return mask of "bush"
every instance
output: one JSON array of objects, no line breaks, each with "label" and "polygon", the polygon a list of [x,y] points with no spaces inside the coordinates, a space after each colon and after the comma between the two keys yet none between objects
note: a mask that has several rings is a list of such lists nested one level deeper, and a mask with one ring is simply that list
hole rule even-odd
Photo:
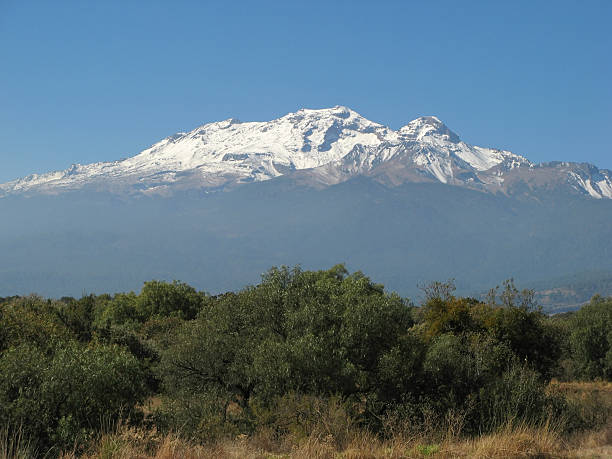
[{"label": "bush", "polygon": [[599,378],[608,380],[612,379],[612,298],[594,297],[589,304],[580,309],[573,317],[571,321],[571,331],[570,344],[571,352],[575,365],[576,376],[585,379],[592,379]]},{"label": "bush", "polygon": [[256,400],[252,404],[254,419],[257,428],[273,432],[276,438],[289,436],[298,443],[311,436],[331,441],[339,448],[345,447],[356,425],[351,413],[354,409],[351,404],[336,396],[320,397],[306,394],[288,393],[270,403],[259,405]]},{"label": "bush", "polygon": [[26,344],[31,344],[50,353],[56,343],[75,338],[75,336],[71,331],[60,319],[52,302],[32,294],[31,296],[13,299],[0,308],[0,352],[9,348]]},{"label": "bush", "polygon": [[135,406],[142,402],[145,394],[142,371],[136,359],[124,350],[114,346],[83,346],[73,342],[65,342],[51,357],[32,345],[24,345],[8,349],[0,359],[0,415],[3,425],[22,425],[31,439],[37,439],[38,447],[45,450],[52,446],[61,447],[72,447],[75,443],[82,444],[88,439],[105,423],[116,421],[120,417],[135,416]]},{"label": "bush", "polygon": [[143,321],[153,317],[166,317],[173,316],[188,320],[195,318],[202,306],[205,295],[199,293],[192,287],[184,283],[176,281],[171,283],[159,281],[150,281],[145,283],[138,298],[137,305],[137,309],[140,316]]},{"label": "bush", "polygon": [[484,431],[488,432],[508,424],[522,425],[520,424],[537,425],[541,424],[550,419],[560,419],[567,415],[568,411],[567,405],[563,397],[553,394],[549,394],[539,374],[527,366],[516,363],[490,384],[482,387],[479,393],[478,402],[475,406],[478,412],[478,425],[473,426],[473,432]]},{"label": "bush", "polygon": [[530,310],[524,307],[503,307],[495,310],[494,321],[491,330],[493,336],[498,340],[507,344],[521,361],[525,362],[546,380],[550,380],[556,370],[562,349],[560,340],[553,325],[547,321],[545,316],[541,312]]},{"label": "bush", "polygon": [[232,438],[241,433],[251,433],[254,428],[252,420],[244,410],[234,405],[230,406],[225,398],[212,392],[196,393],[187,390],[179,393],[174,391],[171,397],[164,397],[163,404],[153,413],[153,419],[157,428],[167,432],[179,432],[182,436],[200,443],[209,443],[224,438]]}]

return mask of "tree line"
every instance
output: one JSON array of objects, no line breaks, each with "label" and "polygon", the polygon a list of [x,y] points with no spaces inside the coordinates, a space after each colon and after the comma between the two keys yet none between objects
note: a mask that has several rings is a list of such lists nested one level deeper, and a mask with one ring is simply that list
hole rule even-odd
[{"label": "tree line", "polygon": [[[350,273],[340,264],[328,270],[310,271],[289,267],[274,268],[263,275],[260,283],[237,291],[212,296],[181,282],[146,281],[139,293],[104,294],[54,300],[35,296],[0,298],[0,425],[23,431],[39,450],[55,453],[89,443],[104,427],[120,421],[154,426],[160,430],[175,431],[203,442],[225,435],[248,434],[263,426],[279,434],[304,430],[323,405],[335,404],[365,428],[384,436],[390,419],[403,419],[418,425],[459,412],[466,433],[490,432],[512,419],[531,423],[562,419],[567,430],[591,428],[594,421],[580,416],[580,410],[548,387],[549,380],[610,380],[612,376],[612,298],[595,297],[579,311],[548,317],[536,306],[532,291],[519,291],[510,280],[482,300],[456,296],[452,282],[435,282],[424,289],[424,300],[418,306],[379,285],[360,272]],[[152,398],[161,401],[155,409],[144,409]]]}]

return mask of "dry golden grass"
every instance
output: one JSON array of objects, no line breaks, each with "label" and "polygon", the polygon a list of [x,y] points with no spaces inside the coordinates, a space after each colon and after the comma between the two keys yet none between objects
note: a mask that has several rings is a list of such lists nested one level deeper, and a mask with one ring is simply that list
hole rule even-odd
[{"label": "dry golden grass", "polygon": [[[123,425],[100,437],[84,457],[92,459],[175,459],[182,458],[191,459],[208,458],[231,459],[288,458],[355,459],[378,458],[494,458],[524,457],[559,458],[612,458],[612,419],[607,419],[601,428],[577,434],[571,437],[563,437],[561,426],[550,422],[539,426],[509,424],[496,432],[468,439],[461,434],[462,418],[456,414],[448,416],[443,429],[438,426],[421,426],[421,430],[416,433],[396,419],[390,419],[391,425],[387,431],[391,438],[386,440],[346,423],[339,423],[341,428],[327,426],[323,421],[307,437],[295,437],[289,434],[279,438],[273,432],[261,429],[251,436],[243,435],[203,445],[188,441],[175,434],[162,434],[152,430],[138,429]],[[596,403],[612,407],[612,383],[555,383],[551,384],[551,390],[562,391],[570,399],[576,400],[588,407]],[[64,459],[75,458],[75,453],[63,454]]]},{"label": "dry golden grass", "polygon": [[572,443],[571,453],[567,457],[594,458],[592,457],[612,458],[612,420],[600,429],[583,433],[574,437]]},{"label": "dry golden grass", "polygon": [[2,427],[0,430],[0,459],[25,459],[34,456],[35,452],[31,447],[29,441],[24,437],[22,428],[20,427],[13,431],[9,431],[8,427]]},{"label": "dry golden grass", "polygon": [[559,390],[565,393],[582,393],[586,392],[593,393],[593,392],[606,394],[608,395],[612,395],[612,382],[602,381],[587,382],[583,381],[562,382],[555,381],[551,382],[551,387]]},{"label": "dry golden grass", "polygon": [[485,458],[494,457],[498,458],[507,457],[551,457],[556,456],[567,449],[555,429],[545,426],[538,428],[533,428],[523,425],[514,427],[508,426],[496,433],[449,445],[443,451],[451,457],[462,457]]},{"label": "dry golden grass", "polygon": [[[206,459],[210,458],[229,459],[290,458],[295,459],[318,458],[322,459],[411,458],[497,458],[520,457],[566,457],[571,458],[594,457],[612,457],[612,425],[607,425],[604,429],[569,439],[563,439],[553,427],[546,425],[536,428],[521,425],[506,427],[495,433],[469,439],[446,437],[438,444],[422,438],[395,438],[384,441],[364,431],[354,431],[345,446],[339,448],[333,438],[323,438],[312,436],[298,442],[286,438],[275,442],[259,434],[249,437],[243,435],[231,440],[220,441],[210,445],[198,445],[187,441],[173,434],[158,436],[128,428],[102,437],[91,454],[84,456],[93,459],[127,458],[144,459]],[[64,454],[63,459],[74,458],[74,454]]]}]

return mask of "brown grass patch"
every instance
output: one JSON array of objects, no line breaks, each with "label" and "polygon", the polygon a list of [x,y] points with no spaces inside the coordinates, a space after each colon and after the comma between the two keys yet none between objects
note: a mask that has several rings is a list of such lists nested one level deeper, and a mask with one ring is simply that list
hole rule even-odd
[{"label": "brown grass patch", "polygon": [[[271,429],[261,428],[252,435],[242,435],[201,444],[187,440],[176,433],[162,434],[154,430],[139,429],[123,425],[101,436],[84,457],[95,459],[163,459],[238,458],[255,459],[287,458],[356,459],[379,458],[506,458],[510,457],[573,458],[612,458],[612,419],[609,415],[612,411],[612,382],[579,382],[563,383],[553,382],[549,389],[561,392],[588,414],[592,411],[597,427],[592,430],[580,432],[570,437],[564,436],[562,426],[550,422],[537,426],[509,424],[493,433],[471,438],[461,435],[463,420],[459,413],[451,413],[445,418],[443,426],[425,423],[417,432],[397,418],[388,418],[389,426],[385,426],[386,440],[354,425],[346,414],[334,409],[318,413],[318,420],[306,435],[291,432],[280,436]],[[66,459],[76,457],[73,452],[61,456]],[[153,400],[149,408],[153,410],[158,400]]]},{"label": "brown grass patch", "polygon": [[564,382],[552,381],[550,386],[564,393],[579,393],[583,392],[608,394],[612,396],[612,382],[603,381],[585,382],[580,381]]},{"label": "brown grass patch", "polygon": [[[312,435],[298,442],[293,442],[289,439],[273,440],[264,434],[249,436],[241,435],[236,438],[216,442],[210,445],[197,445],[173,434],[157,437],[148,433],[128,428],[102,437],[87,457],[93,459],[113,458],[160,459],[191,459],[210,458],[229,459],[290,458],[294,459],[317,458],[323,459],[410,458],[497,458],[520,457],[611,457],[612,447],[612,424],[597,432],[591,432],[569,440],[563,439],[553,427],[546,425],[536,428],[524,425],[506,427],[495,433],[468,439],[446,437],[441,443],[433,443],[426,439],[396,437],[389,440],[383,440],[365,431],[354,431],[344,447],[339,447],[333,438]],[[73,454],[64,454],[64,459],[73,458]]]}]

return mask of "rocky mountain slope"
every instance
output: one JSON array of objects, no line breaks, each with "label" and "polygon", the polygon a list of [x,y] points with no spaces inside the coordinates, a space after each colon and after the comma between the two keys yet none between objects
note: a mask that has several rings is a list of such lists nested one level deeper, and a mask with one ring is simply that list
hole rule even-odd
[{"label": "rocky mountain slope", "polygon": [[164,139],[135,156],[118,161],[73,166],[66,170],[30,176],[0,185],[0,196],[20,194],[54,194],[73,190],[106,191],[121,194],[169,195],[186,190],[227,190],[242,184],[267,180],[286,175],[303,185],[321,188],[337,184],[356,176],[364,175],[388,186],[414,182],[438,182],[498,194],[513,195],[532,194],[541,190],[560,190],[596,198],[612,198],[612,172],[587,164],[560,162],[537,164],[511,152],[469,145],[463,141],[437,118],[432,116],[418,118],[396,131],[367,119],[345,107],[338,106],[329,109],[311,110],[303,109],[269,122],[243,122],[233,119],[207,124],[187,133],[180,133]]}]

